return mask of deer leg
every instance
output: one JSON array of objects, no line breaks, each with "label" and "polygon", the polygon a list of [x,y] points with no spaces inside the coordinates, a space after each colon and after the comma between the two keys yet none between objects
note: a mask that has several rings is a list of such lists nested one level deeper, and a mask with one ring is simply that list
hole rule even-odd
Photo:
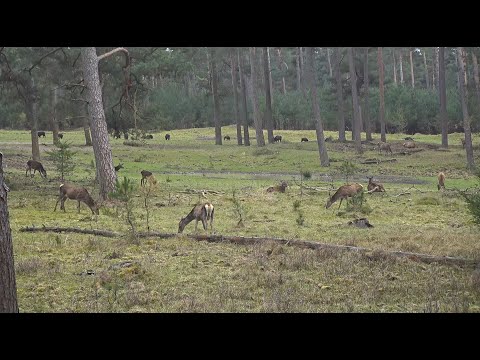
[{"label": "deer leg", "polygon": [[66,212],[64,204],[67,198],[64,196],[63,196],[61,200],[61,205],[60,209],[64,211],[65,212]]},{"label": "deer leg", "polygon": [[195,232],[197,232],[198,220],[199,219],[196,219],[195,228]]},{"label": "deer leg", "polygon": [[77,206],[78,210],[78,213],[80,213],[80,202],[81,201],[77,200],[78,204]]},{"label": "deer leg", "polygon": [[341,204],[343,200],[343,198],[340,199],[340,204],[338,209],[340,209]]},{"label": "deer leg", "polygon": [[55,213],[57,206],[59,202],[62,198],[62,196],[60,196],[57,200],[54,210]]},{"label": "deer leg", "polygon": [[206,220],[207,219],[203,218],[201,219],[204,230],[207,230],[208,225]]}]

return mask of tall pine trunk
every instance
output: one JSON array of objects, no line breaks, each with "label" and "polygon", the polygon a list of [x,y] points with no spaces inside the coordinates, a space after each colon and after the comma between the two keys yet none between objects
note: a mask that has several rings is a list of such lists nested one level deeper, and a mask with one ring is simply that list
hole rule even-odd
[{"label": "tall pine trunk", "polygon": [[350,79],[352,91],[353,115],[353,123],[355,124],[353,127],[353,136],[355,143],[355,148],[357,153],[362,153],[361,140],[361,129],[360,118],[359,109],[360,111],[357,90],[357,79],[354,62],[353,52],[353,48],[349,46],[348,50],[348,54],[350,74]]},{"label": "tall pine trunk", "polygon": [[234,113],[237,131],[237,144],[242,146],[242,134],[240,114],[238,94],[237,87],[238,82],[237,75],[237,67],[236,54],[232,51],[230,55],[231,59],[231,69],[232,83],[232,87],[234,98]]},{"label": "tall pine trunk", "polygon": [[392,51],[393,63],[393,74],[394,84],[397,85],[397,77],[396,64],[396,60],[395,49],[394,47]]},{"label": "tall pine trunk", "polygon": [[400,49],[399,56],[399,64],[400,78],[400,82],[403,86],[404,82],[403,63],[403,54],[401,50]]},{"label": "tall pine trunk", "polygon": [[256,51],[254,47],[250,47],[250,54],[251,76],[251,92],[252,96],[251,97],[254,115],[254,120],[256,135],[257,146],[265,146],[265,142],[259,111],[258,105],[257,84],[256,59]]},{"label": "tall pine trunk", "polygon": [[84,115],[82,124],[83,124],[84,133],[85,139],[85,146],[93,146],[90,132],[90,124],[89,119],[90,119],[88,111],[88,104],[85,104],[84,111]]},{"label": "tall pine trunk", "polygon": [[53,135],[53,144],[57,144],[59,140],[58,134],[59,134],[58,116],[57,111],[57,106],[58,100],[57,96],[58,94],[58,90],[56,87],[52,92],[51,114],[51,127]]},{"label": "tall pine trunk", "polygon": [[341,59],[340,52],[341,48],[336,47],[334,52],[335,72],[336,83],[337,103],[337,109],[338,107],[337,115],[338,121],[339,141],[344,142],[346,141],[345,132],[345,121],[344,110],[343,91],[342,76],[341,78],[340,63]]},{"label": "tall pine trunk", "polygon": [[267,128],[268,143],[273,144],[274,142],[273,128],[272,109],[271,96],[271,92],[270,83],[271,85],[270,66],[268,52],[268,48],[264,46],[263,51],[263,55],[264,59],[263,64],[264,64],[265,94],[266,107],[265,112],[265,124]]},{"label": "tall pine trunk", "polygon": [[250,146],[249,132],[248,119],[247,94],[245,80],[243,55],[242,57],[239,49],[237,48],[237,55],[239,71],[241,94],[242,115],[243,119],[244,139],[245,146]]},{"label": "tall pine trunk", "polygon": [[414,70],[413,63],[413,51],[410,51],[409,53],[410,61],[411,79],[411,83],[413,89],[415,86]]},{"label": "tall pine trunk", "polygon": [[444,55],[445,51],[445,47],[439,47],[439,74],[438,78],[439,86],[440,113],[441,126],[442,130],[442,147],[448,148],[448,124],[447,111],[446,104],[447,106],[446,93],[446,89],[445,66],[445,60]]},{"label": "tall pine trunk", "polygon": [[467,161],[467,167],[472,171],[474,167],[474,163],[471,132],[469,112],[468,112],[466,88],[465,80],[466,68],[466,58],[465,53],[463,47],[457,47],[457,55],[459,67],[459,90],[463,116],[463,123],[465,139],[465,146]]},{"label": "tall pine trunk", "polygon": [[428,68],[427,63],[426,53],[426,49],[424,49],[423,52],[423,56],[424,64],[425,74],[426,88],[429,89],[430,89],[430,81]]},{"label": "tall pine trunk", "polygon": [[364,79],[365,91],[364,110],[364,114],[363,118],[365,127],[366,135],[366,141],[372,141],[372,129],[371,122],[369,116],[369,75],[368,54],[369,50],[368,46],[365,50],[364,69]]},{"label": "tall pine trunk", "polygon": [[329,75],[331,79],[333,76],[333,71],[332,66],[330,53],[330,49],[328,48],[326,48],[327,58],[329,69]]},{"label": "tall pine trunk", "polygon": [[9,220],[8,201],[7,202],[8,195],[7,188],[4,182],[3,164],[4,158],[3,153],[0,152],[0,313],[18,313],[19,311],[17,299],[17,291],[15,274],[14,259],[13,244]]},{"label": "tall pine trunk", "polygon": [[[282,94],[286,95],[286,86],[284,73],[283,68],[284,61],[281,53],[281,48],[278,48],[277,51],[278,67],[281,72],[282,76]],[[288,68],[287,69],[288,71]]]},{"label": "tall pine trunk", "polygon": [[322,167],[329,167],[329,159],[325,142],[323,129],[323,125],[320,112],[320,109],[317,96],[316,73],[314,58],[314,48],[310,47],[306,47],[307,57],[307,63],[306,65],[307,69],[306,73],[310,87],[311,100],[312,106],[312,111],[315,119],[316,129],[317,142],[319,151],[320,163]]},{"label": "tall pine trunk", "polygon": [[29,77],[27,80],[26,93],[26,113],[27,119],[31,127],[32,156],[32,160],[40,161],[39,141],[38,136],[38,114],[37,110],[38,102],[38,91],[35,83],[33,78]]},{"label": "tall pine trunk", "polygon": [[380,46],[378,49],[378,61],[379,83],[379,103],[380,101],[379,110],[379,114],[381,130],[381,141],[386,143],[386,137],[385,114],[384,90],[384,73],[383,54],[383,50]]},{"label": "tall pine trunk", "polygon": [[477,57],[474,52],[476,50],[472,50],[472,55],[473,71],[475,87],[477,100],[477,104],[480,108],[480,86],[479,73],[478,62]]},{"label": "tall pine trunk", "polygon": [[220,108],[218,94],[218,82],[216,66],[216,56],[214,48],[210,48],[210,72],[211,78],[212,94],[214,106],[214,113],[215,135],[215,145],[222,145],[221,124]]},{"label": "tall pine trunk", "polygon": [[109,193],[113,191],[115,186],[116,176],[113,163],[112,153],[110,145],[102,100],[101,88],[98,73],[98,59],[95,47],[86,47],[81,49],[84,83],[86,87],[86,93],[88,104],[88,111],[90,119],[91,131],[95,161],[97,172],[97,179],[99,183],[99,194],[102,199],[107,199]]}]

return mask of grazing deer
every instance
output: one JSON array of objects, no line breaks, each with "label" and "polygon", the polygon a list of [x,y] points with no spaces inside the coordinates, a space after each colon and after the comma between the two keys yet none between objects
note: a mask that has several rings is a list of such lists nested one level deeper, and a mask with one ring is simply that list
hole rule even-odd
[{"label": "grazing deer", "polygon": [[38,131],[37,134],[38,137],[43,137],[41,136],[45,137],[46,136],[45,131]]},{"label": "grazing deer", "polygon": [[438,190],[443,189],[445,190],[445,174],[443,172],[439,172],[438,177],[437,175],[438,181],[438,182],[437,186]]},{"label": "grazing deer", "polygon": [[[27,161],[26,175],[27,177],[27,172],[30,172],[30,176],[33,177],[34,177],[36,170],[37,172],[38,170],[42,177],[46,178],[47,177],[47,173],[43,166],[40,162],[34,160],[31,160]],[[33,175],[32,173],[32,169],[34,170]]]},{"label": "grazing deer", "polygon": [[363,190],[363,186],[361,184],[355,183],[354,184],[344,185],[339,188],[338,189],[332,197],[330,197],[325,206],[327,209],[335,202],[339,199],[340,199],[340,203],[339,208],[340,208],[342,201],[347,198],[355,195]]},{"label": "grazing deer", "polygon": [[83,202],[90,208],[93,214],[99,215],[99,206],[95,202],[88,192],[86,188],[82,187],[76,187],[72,185],[66,184],[61,184],[59,188],[60,193],[54,209],[55,212],[59,201],[61,201],[60,209],[66,212],[64,205],[65,201],[68,199],[76,200],[78,203],[78,213],[80,213],[80,203]]},{"label": "grazing deer", "polygon": [[328,142],[332,142],[333,141],[333,137],[331,136],[329,136],[323,141]]},{"label": "grazing deer", "polygon": [[268,188],[267,191],[268,192],[278,192],[285,193],[285,191],[288,186],[288,185],[286,181],[282,181],[280,185],[276,185]]},{"label": "grazing deer", "polygon": [[414,148],[416,147],[415,142],[411,141],[406,141],[408,142],[403,143],[403,146],[406,148]]},{"label": "grazing deer", "polygon": [[118,164],[120,165],[115,166],[115,172],[117,172],[121,169],[124,168],[123,165],[123,163]]},{"label": "grazing deer", "polygon": [[301,142],[308,142],[309,141],[308,138],[304,137],[302,139],[301,137]]},{"label": "grazing deer", "polygon": [[368,191],[368,193],[377,192],[386,192],[383,185],[372,181],[373,177],[368,177],[369,182],[367,187]]},{"label": "grazing deer", "polygon": [[190,212],[188,215],[180,220],[178,229],[178,233],[182,233],[186,225],[190,223],[191,221],[196,220],[195,227],[195,231],[197,231],[198,221],[202,221],[202,224],[205,231],[208,227],[207,221],[210,220],[210,229],[213,230],[214,211],[214,207],[212,203],[208,202],[204,202],[196,205]]},{"label": "grazing deer", "polygon": [[166,134],[165,136],[165,140],[170,140],[170,134]]},{"label": "grazing deer", "polygon": [[282,140],[282,136],[278,135],[276,135],[273,140],[275,141],[273,142],[281,142]]},{"label": "grazing deer", "polygon": [[379,152],[385,151],[387,153],[393,154],[393,153],[389,144],[382,142],[380,142],[378,148]]},{"label": "grazing deer", "polygon": [[153,177],[152,172],[146,170],[142,170],[141,173],[142,177],[141,182],[141,186],[145,186],[147,181],[151,182],[155,185],[157,182],[155,178]]},{"label": "grazing deer", "polygon": [[410,137],[405,137],[404,140],[409,141],[414,141],[414,138]]},{"label": "grazing deer", "polygon": [[225,137],[224,135],[224,140],[231,140],[230,136],[226,135]]}]

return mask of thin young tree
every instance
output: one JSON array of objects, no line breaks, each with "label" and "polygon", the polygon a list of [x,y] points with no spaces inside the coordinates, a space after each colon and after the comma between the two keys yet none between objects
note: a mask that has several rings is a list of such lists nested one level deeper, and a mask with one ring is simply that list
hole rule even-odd
[{"label": "thin young tree", "polygon": [[386,135],[385,116],[385,112],[384,89],[384,72],[383,53],[383,49],[380,47],[378,47],[378,61],[379,83],[379,114],[381,130],[381,141],[386,143]]},{"label": "thin young tree", "polygon": [[468,110],[465,79],[466,77],[466,56],[463,47],[457,47],[457,55],[459,67],[459,88],[460,100],[462,108],[463,118],[463,122],[465,141],[465,146],[467,161],[467,167],[472,171],[474,167],[474,161],[473,152],[471,131],[470,122],[471,122]]},{"label": "thin young tree", "polygon": [[413,50],[410,50],[409,54],[410,60],[410,65],[411,79],[411,83],[413,89],[415,86],[414,68],[413,63]]},{"label": "thin young tree", "polygon": [[234,98],[234,115],[236,124],[237,132],[237,141],[238,145],[242,145],[242,132],[241,123],[240,110],[239,105],[238,90],[237,85],[238,87],[237,65],[237,61],[235,52],[231,49],[230,55],[231,67],[232,87]]},{"label": "thin young tree", "polygon": [[365,87],[364,102],[364,120],[366,135],[366,141],[372,141],[372,128],[369,115],[369,96],[370,98],[369,91],[369,62],[368,64],[369,47],[365,48],[364,71],[364,83]]},{"label": "thin young tree", "polygon": [[316,78],[317,78],[315,66],[314,47],[306,47],[307,56],[306,67],[306,72],[307,78],[309,83],[312,107],[312,112],[314,116],[315,120],[316,128],[316,132],[318,147],[319,151],[320,163],[322,167],[329,167],[329,159],[325,142],[324,138],[323,125],[320,112],[320,107],[318,101],[317,95],[317,91]]},{"label": "thin young tree", "polygon": [[241,115],[243,120],[244,138],[244,142],[245,146],[250,146],[249,131],[248,118],[247,95],[246,84],[244,70],[244,58],[241,53],[241,50],[237,48],[237,55],[239,70],[240,83],[241,93],[241,99],[240,103],[242,108]]},{"label": "thin young tree", "polygon": [[445,51],[445,47],[439,47],[439,73],[438,77],[439,89],[440,114],[440,118],[442,131],[442,147],[448,148],[448,123],[447,110],[446,89],[445,66],[445,56],[444,58]]},{"label": "thin young tree", "polygon": [[209,48],[209,64],[211,80],[212,94],[213,101],[214,105],[214,113],[215,135],[215,145],[222,145],[221,124],[220,106],[218,94],[218,82],[216,54],[215,48]]},{"label": "thin young tree", "polygon": [[353,53],[353,49],[354,48],[350,47],[347,49],[348,53],[349,66],[350,74],[350,80],[352,92],[353,114],[353,120],[354,126],[352,126],[354,135],[353,136],[355,143],[355,149],[357,153],[362,153],[361,140],[361,128],[359,110],[359,104],[357,90],[357,77],[355,69]]}]

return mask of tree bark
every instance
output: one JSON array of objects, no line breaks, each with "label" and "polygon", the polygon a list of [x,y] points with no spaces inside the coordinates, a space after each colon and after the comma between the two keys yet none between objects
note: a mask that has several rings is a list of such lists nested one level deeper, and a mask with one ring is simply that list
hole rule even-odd
[{"label": "tree bark", "polygon": [[297,47],[296,62],[297,83],[297,90],[300,91],[302,90],[301,79],[301,71],[300,60],[301,54],[300,47]]},{"label": "tree bark", "polygon": [[333,71],[332,66],[330,53],[330,49],[328,48],[326,48],[327,58],[328,63],[329,67],[329,75],[331,79],[333,76]]},{"label": "tree bark", "polygon": [[434,70],[432,76],[432,85],[434,89],[439,87],[439,49],[438,47],[434,47],[433,58],[434,66]]},{"label": "tree bark", "polygon": [[473,71],[475,87],[477,100],[478,106],[480,106],[480,87],[479,72],[477,56],[475,54],[473,49],[472,51],[472,55]]},{"label": "tree bark", "polygon": [[323,125],[320,112],[320,109],[317,96],[316,73],[314,58],[314,48],[310,47],[306,47],[307,55],[307,77],[309,82],[312,106],[312,111],[315,119],[316,129],[317,142],[319,151],[320,163],[321,167],[329,167],[329,159],[325,142],[323,129]]},{"label": "tree bark", "polygon": [[459,87],[460,99],[462,107],[464,131],[465,139],[465,146],[467,161],[467,166],[470,170],[474,170],[474,163],[471,132],[470,124],[470,120],[467,103],[465,78],[466,70],[466,60],[465,53],[463,47],[457,47],[457,55],[459,67]]},{"label": "tree bark", "polygon": [[263,60],[264,66],[265,90],[265,99],[266,103],[265,116],[265,123],[267,130],[268,143],[273,144],[274,142],[273,128],[272,109],[271,96],[271,92],[270,83],[271,85],[270,66],[268,52],[268,47],[263,47],[264,62]]},{"label": "tree bark", "polygon": [[3,153],[0,152],[0,313],[18,313],[19,311],[17,299],[17,293],[15,273],[13,245],[9,220],[8,203],[8,188],[4,182],[3,167]]},{"label": "tree bark", "polygon": [[54,145],[58,143],[59,139],[58,135],[59,133],[59,127],[57,117],[57,109],[56,109],[58,101],[57,98],[58,89],[56,88],[54,89],[53,90],[52,96],[51,115],[51,127],[53,135],[53,143]]},{"label": "tree bark", "polygon": [[84,108],[84,111],[85,115],[83,119],[83,125],[85,140],[85,146],[93,146],[90,131],[89,117],[88,108],[88,104],[86,104]]},{"label": "tree bark", "polygon": [[346,141],[345,132],[345,123],[344,110],[343,91],[342,76],[341,78],[340,63],[341,59],[340,54],[341,48],[336,47],[334,51],[335,73],[336,82],[337,104],[338,112],[337,110],[338,125],[339,137],[339,141],[344,142]]},{"label": "tree bark", "polygon": [[242,110],[243,122],[244,136],[244,140],[245,146],[250,146],[248,118],[247,95],[246,91],[245,76],[243,69],[244,69],[244,64],[243,57],[240,53],[240,49],[237,48],[237,54],[239,70],[240,83],[241,91],[241,95],[242,99],[241,100]]},{"label": "tree bark", "polygon": [[424,63],[425,72],[426,88],[429,89],[430,89],[430,81],[428,68],[427,64],[426,51],[426,47],[423,51],[423,55]]},{"label": "tree bark", "polygon": [[353,112],[353,120],[354,126],[352,126],[354,135],[353,137],[355,142],[355,148],[357,153],[362,153],[361,140],[361,129],[359,113],[359,104],[357,90],[357,80],[354,62],[353,53],[353,48],[349,46],[348,51],[349,64],[350,74],[350,80],[352,92]]},{"label": "tree bark", "polygon": [[[270,97],[270,101],[272,107],[274,103],[274,92],[272,75],[271,71],[272,67],[271,64],[270,49],[271,48],[267,47],[267,57],[268,61],[269,77],[269,83]],[[272,118],[272,122],[273,124],[273,120]]]},{"label": "tree bark", "polygon": [[384,72],[383,55],[383,51],[380,46],[378,49],[378,60],[379,82],[379,95],[380,105],[379,114],[381,129],[381,141],[386,143],[386,134],[385,117],[385,113],[384,90]]},{"label": "tree bark", "polygon": [[438,78],[439,84],[439,89],[440,111],[440,116],[442,132],[442,147],[448,148],[448,124],[447,111],[446,104],[447,106],[446,93],[446,89],[445,66],[445,59],[444,57],[445,47],[439,47],[439,74]]},{"label": "tree bark", "polygon": [[255,63],[256,61],[256,52],[254,47],[250,47],[250,54],[251,76],[251,92],[252,96],[251,97],[254,115],[254,121],[256,133],[257,146],[265,146],[264,136],[261,121],[259,113],[258,104],[257,86],[256,82],[257,76]]},{"label": "tree bark", "polygon": [[[279,48],[277,49],[278,59],[278,67],[282,74],[282,94],[286,95],[286,87],[285,78],[283,70],[283,63],[284,65],[283,57],[281,53],[281,48]],[[287,69],[288,71],[288,68]]]},{"label": "tree bark", "polygon": [[414,70],[413,63],[413,51],[410,51],[409,54],[410,58],[410,62],[411,78],[411,83],[413,89],[415,86]]},{"label": "tree bark", "polygon": [[392,51],[393,61],[393,74],[394,84],[397,85],[397,81],[396,64],[396,60],[395,49],[394,47]]},{"label": "tree bark", "polygon": [[403,65],[403,54],[401,50],[400,49],[399,56],[399,64],[400,78],[400,82],[403,86],[404,82]]},{"label": "tree bark", "polygon": [[31,127],[32,154],[32,159],[36,161],[40,161],[39,141],[38,136],[38,115],[37,111],[38,101],[38,91],[34,80],[31,76],[27,79],[26,88],[26,115]]},{"label": "tree bark", "polygon": [[99,185],[99,194],[101,198],[105,200],[110,192],[114,190],[116,178],[116,174],[114,168],[111,148],[110,146],[102,99],[101,89],[98,74],[98,59],[95,47],[86,47],[81,50],[83,69],[84,83],[86,87],[86,93],[88,104],[88,111],[90,120],[92,140]]},{"label": "tree bark", "polygon": [[216,66],[216,56],[214,48],[210,48],[210,66],[211,78],[212,94],[214,106],[214,115],[215,133],[216,145],[222,145],[221,124],[220,108],[218,94],[218,82]]},{"label": "tree bark", "polygon": [[231,59],[231,66],[232,86],[234,98],[234,113],[237,130],[237,144],[242,146],[242,132],[240,114],[238,94],[237,87],[238,83],[237,72],[237,67],[236,54],[232,51],[230,55]]},{"label": "tree bark", "polygon": [[363,118],[365,126],[366,136],[366,141],[372,141],[372,128],[369,116],[369,75],[368,54],[369,50],[368,46],[365,50],[364,69],[365,98],[364,103],[364,114]]}]

